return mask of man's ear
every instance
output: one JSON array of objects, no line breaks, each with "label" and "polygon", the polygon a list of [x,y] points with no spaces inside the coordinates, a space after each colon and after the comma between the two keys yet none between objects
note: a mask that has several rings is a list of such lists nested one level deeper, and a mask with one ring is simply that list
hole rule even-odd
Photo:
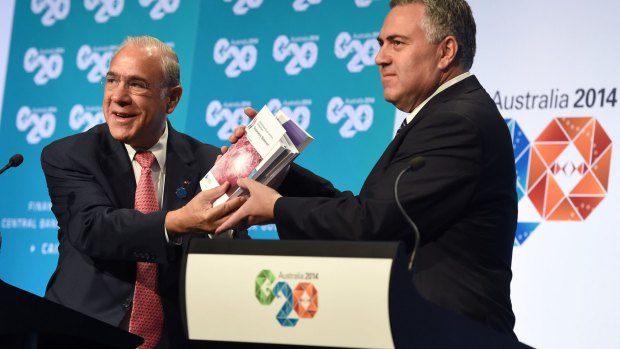
[{"label": "man's ear", "polygon": [[170,114],[174,111],[180,100],[182,93],[182,87],[179,85],[169,88],[169,92],[167,97],[167,101],[166,111],[169,115]]},{"label": "man's ear", "polygon": [[443,39],[438,46],[438,54],[439,56],[438,67],[440,70],[444,70],[448,68],[455,60],[459,49],[457,40],[454,36],[450,35]]}]

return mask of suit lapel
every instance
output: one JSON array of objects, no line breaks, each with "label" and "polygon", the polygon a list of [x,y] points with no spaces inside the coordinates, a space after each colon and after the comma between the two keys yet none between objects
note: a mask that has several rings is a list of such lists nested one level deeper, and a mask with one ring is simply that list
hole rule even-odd
[{"label": "suit lapel", "polygon": [[169,133],[166,160],[166,173],[164,195],[162,209],[167,210],[176,209],[185,205],[194,196],[197,191],[200,173],[197,162],[189,144],[186,139],[173,129],[169,123]]},{"label": "suit lapel", "polygon": [[[162,209],[171,210],[184,206],[197,192],[200,173],[197,163],[194,159],[191,148],[186,140],[168,124],[169,130],[166,164],[166,176]],[[103,173],[109,184],[119,207],[124,208],[133,208],[136,186],[134,173],[126,149],[122,143],[113,139],[106,127],[102,141],[102,155],[99,162]],[[184,189],[188,195],[183,195]],[[177,193],[178,188],[183,188]]]},{"label": "suit lapel", "polygon": [[134,173],[126,150],[122,143],[111,138],[107,124],[106,127],[102,141],[102,156],[100,160],[100,164],[102,171],[110,186],[114,196],[118,201],[118,207],[125,208],[133,208],[136,186]]},{"label": "suit lapel", "polygon": [[430,112],[433,108],[435,106],[451,99],[458,95],[470,92],[477,89],[482,88],[476,77],[473,75],[450,87],[438,94],[427,103],[420,111],[412,121],[401,129],[390,143],[373,169],[373,173],[376,168],[386,168],[391,162],[398,148],[399,149],[407,134],[413,130],[421,121],[427,117],[432,117]]}]

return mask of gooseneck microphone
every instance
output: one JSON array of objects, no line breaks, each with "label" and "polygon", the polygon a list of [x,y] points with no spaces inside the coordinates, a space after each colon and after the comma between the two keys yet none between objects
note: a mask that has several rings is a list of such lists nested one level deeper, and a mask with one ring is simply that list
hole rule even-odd
[{"label": "gooseneck microphone", "polygon": [[394,189],[394,194],[397,205],[401,213],[413,229],[415,238],[414,245],[410,259],[408,267],[409,271],[413,270],[412,269],[413,263],[420,239],[420,234],[417,226],[405,211],[400,202],[398,194],[398,184],[402,175],[409,170],[414,171],[418,170],[425,166],[425,161],[424,157],[420,156],[416,156],[408,162],[408,166],[399,173],[395,182]]},{"label": "gooseneck microphone", "polygon": [[16,154],[12,156],[11,157],[8,163],[1,169],[0,170],[0,174],[1,174],[11,167],[18,167],[23,161],[23,156],[20,154]]}]

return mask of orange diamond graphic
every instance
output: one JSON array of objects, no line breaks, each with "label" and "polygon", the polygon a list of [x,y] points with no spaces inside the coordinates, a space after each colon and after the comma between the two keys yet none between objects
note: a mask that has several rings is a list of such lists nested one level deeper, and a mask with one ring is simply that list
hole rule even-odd
[{"label": "orange diamond graphic", "polygon": [[536,209],[544,219],[565,221],[570,220],[585,220],[606,196],[609,179],[609,174],[611,159],[612,141],[598,121],[592,117],[560,117],[551,121],[532,145],[528,178],[528,196]]},{"label": "orange diamond graphic", "polygon": [[304,282],[300,282],[294,290],[293,295],[293,306],[296,312],[300,318],[313,318],[318,310],[318,292],[312,283]]}]

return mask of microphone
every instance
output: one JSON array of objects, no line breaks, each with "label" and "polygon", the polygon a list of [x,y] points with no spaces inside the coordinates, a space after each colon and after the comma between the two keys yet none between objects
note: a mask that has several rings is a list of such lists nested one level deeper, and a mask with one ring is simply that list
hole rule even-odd
[{"label": "microphone", "polygon": [[18,167],[23,161],[23,156],[20,154],[14,154],[9,160],[9,162],[1,169],[0,170],[0,174],[1,174],[11,167]]},{"label": "microphone", "polygon": [[416,171],[420,169],[425,166],[425,161],[424,157],[420,156],[416,156],[408,162],[408,166],[399,173],[395,182],[394,189],[394,194],[397,205],[401,213],[405,218],[412,228],[414,232],[414,238],[415,236],[414,245],[408,267],[411,272],[416,252],[418,248],[420,239],[420,234],[417,226],[405,211],[400,202],[398,194],[398,184],[402,175],[409,170]]}]

